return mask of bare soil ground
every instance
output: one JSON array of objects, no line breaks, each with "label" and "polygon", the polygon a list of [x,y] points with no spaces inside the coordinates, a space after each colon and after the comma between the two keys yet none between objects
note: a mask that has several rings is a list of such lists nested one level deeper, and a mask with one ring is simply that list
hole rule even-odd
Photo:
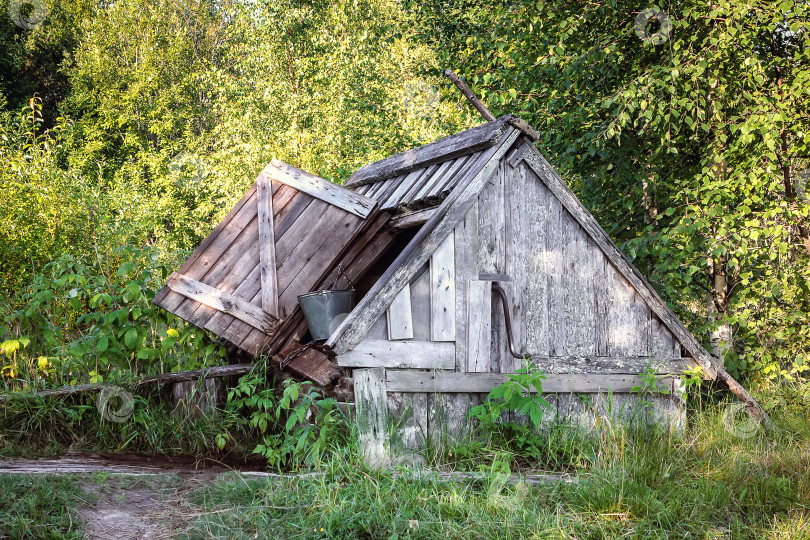
[{"label": "bare soil ground", "polygon": [[[87,505],[77,510],[84,522],[84,536],[90,540],[152,540],[173,538],[187,529],[189,521],[198,516],[187,500],[189,493],[212,481],[220,474],[230,474],[234,469],[216,464],[201,464],[192,460],[94,454],[72,454],[56,459],[18,459],[0,460],[0,474],[67,474],[84,476],[83,489],[87,495]],[[242,473],[253,476],[267,475],[255,470]]]}]

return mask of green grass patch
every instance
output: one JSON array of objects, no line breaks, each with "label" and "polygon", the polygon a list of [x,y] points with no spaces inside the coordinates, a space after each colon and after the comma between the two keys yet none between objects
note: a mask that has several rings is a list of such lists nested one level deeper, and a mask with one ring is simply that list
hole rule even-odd
[{"label": "green grass patch", "polygon": [[810,512],[810,437],[801,417],[777,417],[774,429],[759,431],[753,438],[741,439],[723,429],[720,412],[708,412],[695,419],[684,434],[613,428],[594,433],[590,448],[595,452],[586,466],[579,469],[579,483],[534,486],[512,485],[504,481],[514,459],[491,448],[481,450],[478,470],[488,471],[483,480],[463,483],[407,479],[395,473],[370,471],[350,455],[335,459],[322,469],[323,476],[274,478],[258,481],[226,476],[197,492],[191,500],[206,513],[197,519],[186,534],[186,538],[281,538],[787,538],[810,538],[808,519]]},{"label": "green grass patch", "polygon": [[61,539],[78,539],[83,538],[80,518],[76,509],[92,501],[93,496],[82,491],[80,479],[74,476],[30,475],[0,475],[0,538]]}]

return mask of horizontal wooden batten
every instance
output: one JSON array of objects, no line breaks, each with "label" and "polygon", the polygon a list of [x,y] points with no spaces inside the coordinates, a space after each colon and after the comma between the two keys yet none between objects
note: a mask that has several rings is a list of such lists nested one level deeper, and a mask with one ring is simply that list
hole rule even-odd
[{"label": "horizontal wooden batten", "polygon": [[643,372],[646,368],[652,367],[657,374],[669,373],[678,373],[688,367],[692,367],[693,363],[690,359],[684,358],[617,357],[585,356],[541,357],[531,356],[531,363],[546,374],[588,373],[593,374],[635,374]]},{"label": "horizontal wooden batten", "polygon": [[375,200],[368,198],[338,185],[274,159],[264,170],[263,174],[276,181],[294,188],[311,196],[338,207],[348,212],[365,219],[377,204]]},{"label": "horizontal wooden batten", "polygon": [[178,273],[173,273],[167,281],[167,285],[171,290],[209,307],[228,314],[268,334],[273,334],[279,320],[251,303],[235,296],[221,291],[211,286]]},{"label": "horizontal wooden batten", "polygon": [[391,227],[401,230],[423,225],[426,222],[435,214],[437,207],[431,207],[416,211],[404,214],[396,215],[391,219],[390,223]]},{"label": "horizontal wooden batten", "polygon": [[[387,392],[471,393],[485,393],[507,380],[507,374],[489,373],[424,372],[406,371],[387,371]],[[547,379],[542,381],[542,393],[591,393],[606,392],[625,393],[632,392],[634,388],[645,387],[645,382],[637,375],[567,374],[565,375],[547,375]],[[674,378],[665,376],[657,382],[658,390],[672,391]]]},{"label": "horizontal wooden batten", "polygon": [[455,364],[455,344],[447,342],[366,340],[359,344],[356,348],[337,357],[338,365],[344,367],[360,367],[367,368],[374,367],[397,368],[432,369],[452,369]]}]

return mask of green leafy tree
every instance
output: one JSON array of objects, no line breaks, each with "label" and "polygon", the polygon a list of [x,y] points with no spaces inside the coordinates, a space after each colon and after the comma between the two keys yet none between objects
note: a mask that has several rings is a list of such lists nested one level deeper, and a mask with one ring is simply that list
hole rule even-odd
[{"label": "green leafy tree", "polygon": [[810,257],[808,202],[804,194],[807,147],[810,62],[805,40],[808,29],[808,7],[805,2],[685,1],[650,4],[647,12],[634,3],[605,0],[585,3],[561,0],[485,5],[430,2],[410,6],[420,18],[424,40],[444,52],[442,62],[456,67],[496,113],[513,112],[523,116],[543,133],[539,145],[609,232],[689,324],[735,372],[794,375],[805,370],[810,348],[808,276]]}]

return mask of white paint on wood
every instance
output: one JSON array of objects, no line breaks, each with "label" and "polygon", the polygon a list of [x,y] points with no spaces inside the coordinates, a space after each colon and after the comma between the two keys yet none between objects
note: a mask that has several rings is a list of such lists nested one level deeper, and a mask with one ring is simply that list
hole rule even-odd
[{"label": "white paint on wood", "polygon": [[366,218],[376,205],[376,201],[311,174],[274,159],[264,170],[263,174],[274,180],[299,190],[362,218]]},{"label": "white paint on wood", "polygon": [[471,372],[484,373],[490,371],[490,347],[492,311],[491,306],[492,296],[492,285],[490,281],[470,280],[468,284],[468,314],[467,337],[468,363],[466,371]]},{"label": "white paint on wood", "polygon": [[270,182],[264,174],[260,174],[257,180],[258,206],[259,250],[261,274],[262,310],[275,316],[279,316],[278,307],[278,288],[273,217],[274,216],[273,207],[272,187]]},{"label": "white paint on wood", "polygon": [[414,337],[413,330],[413,324],[411,306],[411,294],[410,287],[407,283],[396,297],[387,311],[386,314],[388,333],[388,340],[394,340],[411,339]]},{"label": "white paint on wood", "polygon": [[431,341],[455,341],[455,306],[456,298],[455,293],[454,234],[449,234],[432,255],[430,261],[431,283]]},{"label": "white paint on wood", "polygon": [[360,343],[356,348],[337,357],[337,364],[343,367],[375,367],[398,368],[440,369],[453,369],[455,359],[455,348],[453,343],[420,341],[385,341],[367,340]]},{"label": "white paint on wood", "polygon": [[376,469],[386,466],[389,462],[387,389],[386,384],[386,370],[381,368],[354,370],[354,389],[358,426],[358,436],[362,458],[369,467]]},{"label": "white paint on wood", "polygon": [[[387,376],[387,387],[389,391],[404,392],[474,392],[485,393],[507,380],[507,374],[493,373],[464,373],[442,372],[400,371],[388,371]],[[596,392],[630,392],[636,387],[643,387],[644,383],[638,375],[626,374],[567,374],[563,375],[547,375],[547,379],[542,382],[543,393],[565,393]],[[659,387],[667,390],[671,389],[670,377],[662,377],[657,383]]]},{"label": "white paint on wood", "polygon": [[278,321],[275,317],[265,312],[261,308],[233,295],[220,291],[215,288],[181,274],[173,273],[167,281],[167,286],[172,290],[202,304],[231,315],[268,334],[273,332]]}]

